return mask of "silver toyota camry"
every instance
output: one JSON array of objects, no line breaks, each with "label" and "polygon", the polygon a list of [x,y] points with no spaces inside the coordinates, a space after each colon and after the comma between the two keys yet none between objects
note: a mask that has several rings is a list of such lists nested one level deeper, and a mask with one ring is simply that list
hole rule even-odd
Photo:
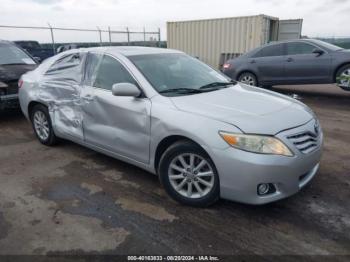
[{"label": "silver toyota camry", "polygon": [[23,75],[19,83],[20,87],[19,96],[22,111],[31,122],[37,138],[42,144],[50,146],[55,144],[59,138],[67,139],[140,167],[158,176],[165,189],[172,198],[182,203],[195,206],[208,206],[220,198],[251,204],[264,204],[293,195],[306,185],[315,175],[319,167],[322,148],[323,135],[317,118],[308,107],[296,100],[280,94],[235,82],[196,59],[176,50],[138,47],[109,47],[72,50],[57,55],[45,61],[35,70]]}]

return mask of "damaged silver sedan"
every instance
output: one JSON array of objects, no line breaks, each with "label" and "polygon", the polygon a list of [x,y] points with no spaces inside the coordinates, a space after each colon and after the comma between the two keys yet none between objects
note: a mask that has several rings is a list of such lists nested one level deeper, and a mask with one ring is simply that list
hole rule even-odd
[{"label": "damaged silver sedan", "polygon": [[21,110],[32,123],[36,136],[43,145],[54,145],[59,137],[67,139],[135,165],[159,176],[162,184],[171,197],[182,203],[195,206],[208,206],[220,198],[251,204],[262,204],[278,200],[295,194],[309,182],[317,172],[321,155],[323,135],[317,119],[310,109],[294,99],[269,91],[234,82],[196,59],[178,51],[166,49],[135,47],[110,47],[73,50],[62,53],[45,61],[37,69],[22,76],[22,85],[19,93]]}]

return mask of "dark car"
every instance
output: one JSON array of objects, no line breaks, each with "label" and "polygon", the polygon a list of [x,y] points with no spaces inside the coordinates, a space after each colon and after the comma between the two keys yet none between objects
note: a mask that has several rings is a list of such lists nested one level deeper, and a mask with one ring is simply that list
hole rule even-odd
[{"label": "dark car", "polygon": [[55,51],[51,48],[44,48],[36,41],[14,41],[14,43],[20,47],[25,50],[34,58],[38,61],[42,61],[45,60],[45,59],[55,55],[54,52]]},{"label": "dark car", "polygon": [[248,85],[268,87],[273,85],[300,84],[320,84],[337,83],[344,89],[350,91],[350,51],[328,43],[319,40],[307,39],[272,43],[255,49],[237,58],[228,61],[224,64],[222,69],[225,74],[232,78]]},{"label": "dark car", "polygon": [[58,47],[56,52],[59,53],[69,50],[73,49],[77,49],[79,47],[75,44],[66,44],[62,45]]},{"label": "dark car", "polygon": [[11,42],[5,41],[0,41],[0,110],[7,108],[18,107],[18,80],[20,79],[21,75],[28,71],[35,69],[37,65],[33,58],[23,50]]}]

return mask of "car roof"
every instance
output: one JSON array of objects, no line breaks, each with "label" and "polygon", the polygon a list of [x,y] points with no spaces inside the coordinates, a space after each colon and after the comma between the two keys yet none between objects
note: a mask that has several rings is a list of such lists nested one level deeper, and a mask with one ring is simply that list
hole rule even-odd
[{"label": "car roof", "polygon": [[0,38],[0,43],[3,44],[16,45],[12,42],[7,40],[1,40]]},{"label": "car roof", "polygon": [[[312,44],[322,48],[323,49],[329,51],[333,51],[325,44],[329,44],[328,43],[318,39],[303,38],[301,39],[294,39],[282,41],[271,42],[261,46],[247,53],[248,54],[254,54],[255,52],[260,50],[265,47],[270,46],[281,44],[289,43],[293,43],[297,42],[306,43]],[[339,49],[342,49],[340,46]]]},{"label": "car roof", "polygon": [[320,40],[315,39],[303,38],[301,39],[295,39],[280,41],[271,42],[265,45],[265,46],[270,45],[280,44],[294,42],[307,42],[317,44],[319,44]]},{"label": "car roof", "polygon": [[[177,50],[164,48],[151,47],[131,46],[111,46],[109,47],[100,47],[84,48],[80,48],[80,50],[87,52],[92,51],[101,52],[111,54],[120,54],[124,56],[143,55],[151,54],[182,53],[182,52]],[[69,51],[73,51],[75,49],[73,49]]]}]

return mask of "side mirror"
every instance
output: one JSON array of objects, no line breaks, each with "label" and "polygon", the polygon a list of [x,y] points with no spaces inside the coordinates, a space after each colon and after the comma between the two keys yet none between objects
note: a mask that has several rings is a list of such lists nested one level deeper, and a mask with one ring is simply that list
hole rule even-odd
[{"label": "side mirror", "polygon": [[321,56],[324,52],[324,51],[318,48],[316,48],[311,52],[318,55],[316,56]]},{"label": "side mirror", "polygon": [[139,97],[141,94],[141,92],[139,88],[135,85],[131,83],[117,83],[112,86],[112,94],[115,96],[120,96],[135,97]]}]

